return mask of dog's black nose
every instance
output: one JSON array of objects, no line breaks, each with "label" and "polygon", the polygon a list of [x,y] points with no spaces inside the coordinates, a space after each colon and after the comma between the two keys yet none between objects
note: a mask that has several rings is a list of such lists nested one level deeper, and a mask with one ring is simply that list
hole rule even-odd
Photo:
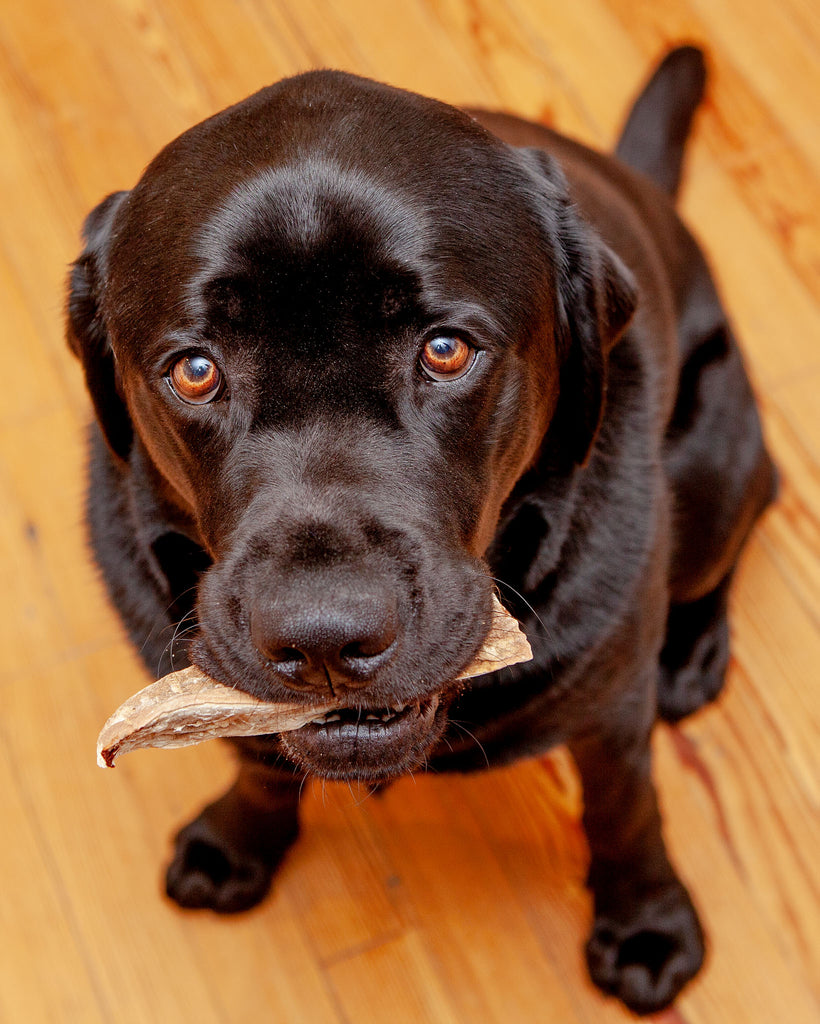
[{"label": "dog's black nose", "polygon": [[284,588],[271,598],[262,597],[255,601],[250,618],[251,637],[256,647],[274,666],[286,685],[298,690],[337,691],[366,685],[378,669],[389,660],[397,635],[397,610],[395,596],[386,588],[337,586],[328,583],[320,587],[300,587],[294,592]]}]

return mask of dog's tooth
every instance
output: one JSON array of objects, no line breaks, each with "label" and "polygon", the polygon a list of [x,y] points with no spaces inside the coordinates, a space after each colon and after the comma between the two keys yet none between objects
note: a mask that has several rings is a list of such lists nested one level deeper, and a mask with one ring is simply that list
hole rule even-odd
[{"label": "dog's tooth", "polygon": [[327,714],[319,719],[313,720],[320,724],[326,724],[342,720],[341,719],[341,715],[337,712],[333,712]]}]

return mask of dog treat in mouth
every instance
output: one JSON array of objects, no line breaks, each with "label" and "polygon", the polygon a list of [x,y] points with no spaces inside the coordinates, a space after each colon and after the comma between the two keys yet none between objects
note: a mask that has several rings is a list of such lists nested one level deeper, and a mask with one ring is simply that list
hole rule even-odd
[{"label": "dog treat in mouth", "polygon": [[[324,702],[314,705],[268,702],[215,681],[194,665],[177,672],[171,673],[126,700],[105,723],[97,741],[97,764],[113,768],[117,755],[142,747],[178,747],[196,744],[212,738],[270,734],[298,729],[320,715],[341,706],[341,702]],[[493,594],[493,616],[489,631],[479,652],[458,678],[464,680],[533,658],[530,646],[516,619],[510,615]]]}]

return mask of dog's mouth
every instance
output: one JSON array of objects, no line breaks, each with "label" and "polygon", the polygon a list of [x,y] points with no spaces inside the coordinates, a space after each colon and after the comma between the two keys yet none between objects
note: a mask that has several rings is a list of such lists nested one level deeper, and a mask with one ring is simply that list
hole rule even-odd
[{"label": "dog's mouth", "polygon": [[305,728],[315,727],[329,734],[332,733],[340,738],[356,739],[363,728],[368,734],[394,732],[401,727],[408,719],[421,717],[437,703],[438,697],[432,697],[424,701],[418,700],[408,704],[399,704],[384,708],[342,708],[330,711],[309,723]]},{"label": "dog's mouth", "polygon": [[[435,676],[428,662],[422,680],[412,666],[393,665],[369,679],[360,680],[338,673],[333,690],[323,685],[319,693],[309,686],[318,674],[301,679],[300,704],[294,704],[296,686],[278,665],[282,679],[258,668],[260,649],[255,645],[254,671],[243,673],[241,688],[263,703],[287,705],[296,712],[283,728],[276,728],[277,719],[265,718],[264,727],[254,732],[245,716],[241,731],[223,731],[221,735],[262,736],[272,750],[308,774],[331,779],[382,781],[423,767],[447,729],[449,709],[457,697],[468,685],[467,680],[531,658],[531,649],[517,622],[494,596],[489,624],[484,613],[465,625],[466,640],[479,647],[465,667],[445,666]],[[198,635],[191,652],[193,663],[217,679],[231,680],[232,674],[212,650],[204,632]],[[477,637],[469,633],[471,624],[475,633],[483,626],[483,641],[477,645]],[[332,682],[326,667],[326,677],[318,676],[322,683]],[[455,661],[455,652],[449,651],[448,660]]]},{"label": "dog's mouth", "polygon": [[288,755],[302,767],[326,778],[345,779],[382,779],[399,775],[418,766],[442,730],[444,708],[439,694],[406,703],[397,703],[382,707],[361,706],[337,708],[319,716],[297,730],[281,734],[281,741]]}]

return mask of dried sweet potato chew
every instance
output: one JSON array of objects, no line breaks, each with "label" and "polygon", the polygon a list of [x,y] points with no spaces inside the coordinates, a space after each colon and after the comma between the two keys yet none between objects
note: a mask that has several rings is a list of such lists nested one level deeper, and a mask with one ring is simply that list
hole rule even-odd
[{"label": "dried sweet potato chew", "polygon": [[249,694],[218,683],[194,665],[167,675],[135,694],[119,707],[104,725],[97,742],[97,764],[113,768],[117,755],[142,747],[177,747],[196,744],[217,737],[259,735],[296,729],[333,707],[331,703],[312,706],[266,702]]},{"label": "dried sweet potato chew", "polygon": [[[135,694],[120,706],[104,725],[97,742],[97,763],[102,767],[113,767],[117,755],[142,747],[177,747],[195,744],[214,738],[269,734],[297,729],[343,702],[328,702],[312,705],[267,702],[241,691],[216,682],[194,665],[183,670],[169,674]],[[484,674],[532,658],[530,646],[518,623],[493,595],[493,617],[487,637],[475,658],[457,678],[464,679]]]},{"label": "dried sweet potato chew", "polygon": [[471,663],[459,674],[458,679],[466,679],[485,674],[519,663],[531,660],[533,656],[530,645],[518,622],[501,604],[497,597],[493,593],[493,615],[488,632],[480,649]]}]

